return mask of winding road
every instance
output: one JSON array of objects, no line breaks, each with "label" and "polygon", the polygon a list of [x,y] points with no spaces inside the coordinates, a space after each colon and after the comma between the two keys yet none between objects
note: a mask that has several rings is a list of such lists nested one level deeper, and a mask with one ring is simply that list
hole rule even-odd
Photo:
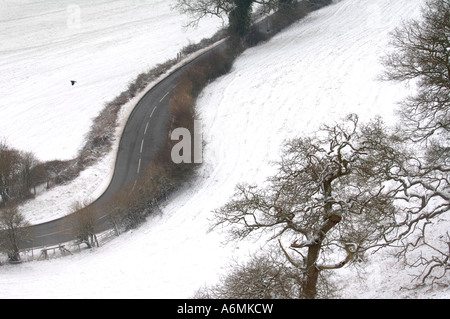
[{"label": "winding road", "polygon": [[[186,69],[208,57],[209,55],[226,49],[228,44],[226,39],[218,42],[168,75],[150,89],[139,101],[130,115],[123,131],[119,145],[113,177],[106,191],[92,204],[99,213],[96,228],[99,233],[112,227],[107,217],[108,213],[104,208],[106,203],[123,188],[135,182],[163,145],[169,135],[167,124],[170,119],[169,108],[169,103],[179,78]],[[53,246],[68,242],[73,240],[69,215],[55,220],[30,226],[30,239],[21,245],[22,249]],[[272,30],[271,15],[255,23],[258,29],[264,33],[277,32]],[[316,10],[327,4],[318,4],[311,10]]]},{"label": "winding road", "polygon": [[[165,77],[147,92],[136,105],[129,117],[123,131],[119,145],[113,177],[107,189],[93,204],[100,213],[98,217],[96,229],[100,232],[112,228],[107,217],[109,213],[102,208],[112,197],[124,187],[133,183],[139,178],[144,169],[153,159],[165,142],[169,133],[167,125],[170,119],[169,108],[169,103],[179,78],[186,69],[199,62],[211,54],[226,48],[226,41],[220,41],[210,49],[189,61]],[[55,220],[30,226],[30,239],[20,245],[22,249],[53,246],[71,241],[74,237],[71,231],[69,215]]]}]

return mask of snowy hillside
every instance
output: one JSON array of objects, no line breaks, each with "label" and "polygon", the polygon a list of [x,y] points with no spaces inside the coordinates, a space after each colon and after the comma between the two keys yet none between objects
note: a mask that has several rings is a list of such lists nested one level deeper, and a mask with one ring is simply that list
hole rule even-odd
[{"label": "snowy hillside", "polygon": [[[198,112],[202,122],[205,141],[204,162],[197,180],[185,191],[175,195],[162,208],[162,213],[151,218],[138,229],[123,235],[100,248],[60,259],[3,266],[0,270],[0,298],[189,298],[201,285],[215,283],[219,275],[224,274],[232,258],[245,258],[249,252],[264,244],[257,242],[223,243],[227,235],[219,231],[208,232],[212,211],[228,200],[238,182],[261,182],[272,170],[270,161],[278,159],[280,146],[284,139],[315,130],[320,123],[335,120],[351,112],[357,112],[364,121],[377,114],[382,115],[389,124],[395,121],[393,111],[398,101],[405,97],[408,92],[403,86],[376,81],[382,69],[378,59],[387,49],[388,34],[405,19],[418,18],[423,0],[342,0],[310,15],[267,43],[246,51],[236,62],[231,72],[208,86],[198,101]],[[412,291],[399,288],[410,284],[409,274],[384,255],[375,255],[367,266],[367,277],[362,280],[346,269],[336,272],[343,298],[450,298],[450,292],[420,290]],[[92,174],[108,166],[104,163],[83,176],[85,182],[75,181],[72,185],[74,191],[90,181],[100,179]],[[53,190],[53,201],[64,195],[65,189]],[[38,206],[27,210],[39,221]],[[44,99],[48,92],[44,91],[35,99]],[[130,25],[136,22],[135,15],[130,15]],[[45,213],[45,201],[41,201],[41,211]],[[84,67],[80,61],[78,71]]]},{"label": "snowy hillside", "polygon": [[[142,72],[149,70],[157,64],[176,57],[178,51],[191,42],[196,42],[215,33],[222,23],[218,19],[206,20],[196,29],[185,30],[183,26],[188,19],[170,8],[174,1],[160,0],[132,0],[94,1],[87,0],[73,1],[1,0],[0,7],[0,139],[5,139],[12,147],[33,152],[43,161],[57,159],[71,159],[75,157],[94,118],[104,106],[126,88],[129,82]],[[71,86],[70,80],[78,81],[75,86]]]}]

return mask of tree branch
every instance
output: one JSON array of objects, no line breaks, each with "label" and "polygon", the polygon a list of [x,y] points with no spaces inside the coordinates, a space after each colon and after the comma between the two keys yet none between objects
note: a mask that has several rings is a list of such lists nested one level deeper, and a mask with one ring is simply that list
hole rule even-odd
[{"label": "tree branch", "polygon": [[327,270],[338,269],[343,267],[351,261],[354,257],[358,250],[358,246],[355,244],[346,244],[344,248],[347,254],[346,258],[345,259],[338,263],[331,265],[316,265],[316,267],[320,270]]}]

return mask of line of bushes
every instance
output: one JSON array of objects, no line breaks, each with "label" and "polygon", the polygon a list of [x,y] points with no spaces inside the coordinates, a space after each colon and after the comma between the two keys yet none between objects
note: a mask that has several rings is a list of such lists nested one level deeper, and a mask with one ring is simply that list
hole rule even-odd
[{"label": "line of bushes", "polygon": [[111,151],[115,138],[115,133],[118,123],[118,119],[120,112],[124,106],[146,88],[150,84],[166,73],[178,63],[183,58],[216,42],[226,36],[225,30],[219,30],[213,37],[204,39],[197,43],[189,44],[181,50],[176,59],[170,59],[163,63],[157,65],[148,71],[140,73],[134,80],[130,81],[126,90],[122,92],[111,101],[107,102],[104,107],[94,119],[90,130],[86,135],[84,144],[74,159],[66,160],[55,160],[44,163],[42,165],[48,173],[49,179],[47,183],[48,186],[60,185],[68,183],[78,177],[81,171],[94,164],[101,158]]},{"label": "line of bushes", "polygon": [[134,228],[141,224],[147,216],[159,212],[158,203],[165,199],[194,176],[198,164],[193,162],[177,164],[172,160],[171,155],[172,148],[177,142],[170,139],[170,132],[177,128],[187,128],[192,136],[194,132],[194,121],[196,117],[195,108],[196,100],[201,91],[209,82],[222,75],[228,73],[237,54],[233,47],[228,45],[226,49],[218,52],[206,53],[198,62],[194,62],[179,79],[169,104],[171,119],[167,125],[168,135],[166,142],[154,159],[145,169],[141,178],[118,193],[103,209],[109,212],[112,224],[117,231],[126,230]]},{"label": "line of bushes", "polygon": [[[146,72],[139,74],[128,86],[127,90],[118,95],[115,99],[107,103],[104,108],[94,120],[90,131],[86,136],[86,142],[76,159],[68,162],[65,174],[58,174],[57,183],[67,182],[78,176],[79,172],[96,162],[100,158],[110,151],[114,140],[114,134],[117,124],[118,115],[122,107],[143,90],[152,82],[176,65],[180,59],[209,46],[224,38],[228,37],[228,48],[223,52],[212,55],[200,65],[197,64],[195,68],[190,68],[184,76],[188,79],[183,79],[179,89],[174,98],[179,100],[173,102],[171,108],[171,115],[177,115],[172,124],[176,127],[183,127],[190,128],[186,120],[190,116],[176,113],[190,112],[193,114],[194,106],[187,107],[183,105],[189,101],[188,94],[192,102],[204,87],[206,83],[215,77],[227,73],[232,64],[232,60],[247,48],[268,40],[272,36],[305,16],[310,11],[330,3],[330,0],[317,0],[313,3],[304,1],[286,4],[270,17],[270,30],[261,30],[257,25],[253,25],[246,37],[230,36],[228,29],[221,29],[212,37],[203,39],[197,43],[190,44],[182,49],[176,59],[171,59]],[[177,118],[185,118],[184,123],[177,123]],[[192,85],[192,92],[184,86]],[[185,97],[187,101],[182,101]]]}]

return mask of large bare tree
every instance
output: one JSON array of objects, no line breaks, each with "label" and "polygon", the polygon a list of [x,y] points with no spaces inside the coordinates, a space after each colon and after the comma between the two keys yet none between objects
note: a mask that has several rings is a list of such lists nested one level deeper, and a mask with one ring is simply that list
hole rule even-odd
[{"label": "large bare tree", "polygon": [[268,179],[266,188],[245,184],[237,186],[236,193],[228,203],[216,211],[216,225],[229,225],[231,234],[234,239],[244,238],[255,232],[270,233],[270,240],[277,240],[282,253],[290,264],[301,270],[302,276],[299,298],[315,298],[317,293],[317,284],[320,273],[324,270],[338,269],[350,263],[355,257],[379,242],[395,221],[395,209],[391,192],[396,190],[387,186],[386,179],[391,168],[396,165],[397,151],[394,146],[396,142],[386,132],[381,120],[377,119],[366,125],[359,127],[357,115],[349,115],[346,122],[332,126],[324,126],[317,136],[296,138],[287,142],[276,175]]},{"label": "large bare tree", "polygon": [[[411,145],[411,149],[415,150],[414,155],[404,162],[400,170],[392,171],[392,177],[402,185],[397,196],[403,208],[404,220],[398,223],[399,230],[395,238],[403,240],[404,246],[401,254],[404,256],[420,247],[421,251],[419,256],[411,265],[415,266],[420,265],[424,267],[421,277],[423,281],[428,278],[434,280],[443,277],[449,268],[450,248],[450,237],[448,231],[443,230],[438,241],[432,241],[430,232],[432,223],[436,224],[450,212],[450,185],[449,181],[450,163],[450,15],[450,2],[446,0],[426,0],[421,19],[408,21],[392,33],[392,51],[384,57],[383,62],[386,68],[385,78],[392,81],[409,82],[417,92],[401,103],[399,108],[400,122],[399,131],[403,133],[404,140]],[[432,254],[427,254],[424,248],[431,248]]]}]

